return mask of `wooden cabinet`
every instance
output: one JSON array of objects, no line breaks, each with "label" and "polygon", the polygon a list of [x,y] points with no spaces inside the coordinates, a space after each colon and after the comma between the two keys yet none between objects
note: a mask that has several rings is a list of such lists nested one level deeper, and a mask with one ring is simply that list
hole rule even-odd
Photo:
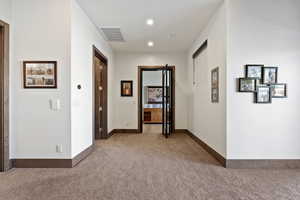
[{"label": "wooden cabinet", "polygon": [[147,123],[162,123],[162,109],[160,108],[144,108],[144,122]]}]

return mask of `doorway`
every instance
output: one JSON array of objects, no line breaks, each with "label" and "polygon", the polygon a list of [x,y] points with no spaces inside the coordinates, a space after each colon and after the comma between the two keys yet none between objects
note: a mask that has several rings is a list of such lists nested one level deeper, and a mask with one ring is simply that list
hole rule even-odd
[{"label": "doorway", "polygon": [[[143,133],[145,129],[145,131],[158,131],[166,136],[175,131],[175,66],[139,66],[138,69],[138,132]],[[165,75],[167,71],[171,75],[167,77],[169,77],[170,84],[165,84],[167,80]],[[167,110],[166,101],[171,99],[173,100],[168,102],[169,106]],[[168,132],[165,131],[167,127],[170,128]],[[169,88],[168,90],[165,88]]]},{"label": "doorway", "polygon": [[108,61],[106,57],[94,46],[93,48],[94,52],[93,58],[94,78],[94,122],[95,132],[94,130],[95,135],[94,139],[106,139],[109,137],[107,129],[107,91],[108,87],[107,80],[107,75],[108,71],[107,69],[108,65]]},{"label": "doorway", "polygon": [[9,25],[4,22],[0,20],[0,91],[1,89],[0,96],[0,170],[1,172],[9,170],[12,166],[9,156]]}]

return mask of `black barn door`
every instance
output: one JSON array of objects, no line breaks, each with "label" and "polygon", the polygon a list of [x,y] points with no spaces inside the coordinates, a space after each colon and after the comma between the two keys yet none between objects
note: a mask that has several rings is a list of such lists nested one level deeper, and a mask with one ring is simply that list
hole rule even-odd
[{"label": "black barn door", "polygon": [[173,102],[172,95],[172,80],[173,78],[172,69],[169,68],[167,64],[162,71],[162,77],[163,95],[162,114],[163,115],[162,120],[163,121],[162,130],[163,135],[167,138],[171,135],[172,131],[173,123],[172,117],[173,115],[172,111],[173,113],[172,104],[173,106],[172,100]]}]

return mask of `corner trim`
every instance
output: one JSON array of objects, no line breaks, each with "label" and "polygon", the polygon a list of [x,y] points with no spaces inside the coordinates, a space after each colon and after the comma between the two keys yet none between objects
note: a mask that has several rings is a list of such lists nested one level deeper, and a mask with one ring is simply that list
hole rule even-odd
[{"label": "corner trim", "polygon": [[131,134],[139,134],[140,133],[138,129],[115,129],[111,132],[114,134],[119,133],[124,134],[122,133]]},{"label": "corner trim", "polygon": [[13,167],[18,168],[72,168],[79,164],[79,163],[91,154],[94,150],[94,145],[92,145],[85,150],[83,151],[72,159],[16,159],[12,160],[12,163]]},{"label": "corner trim", "polygon": [[189,130],[185,130],[185,133],[188,135],[197,143],[216,159],[223,167],[226,167],[226,160],[222,155],[217,152],[207,144],[196,136],[191,132]]},{"label": "corner trim", "polygon": [[236,159],[232,160],[228,159],[227,161],[226,159],[226,168],[237,169],[299,169],[300,167],[300,160],[298,159],[293,160],[275,159],[264,159],[258,160],[260,159],[239,160]]},{"label": "corner trim", "polygon": [[291,159],[293,160],[283,159],[243,159],[239,160],[235,159],[227,159],[225,158],[208,145],[188,130],[184,129],[178,129],[177,128],[176,133],[184,133],[188,135],[196,142],[215,158],[215,159],[219,161],[223,167],[233,169],[300,169],[300,159]]},{"label": "corner trim", "polygon": [[77,165],[86,158],[94,151],[95,147],[95,145],[92,145],[85,150],[80,153],[72,159],[69,160],[71,160],[71,164],[72,166],[70,167],[75,167]]}]

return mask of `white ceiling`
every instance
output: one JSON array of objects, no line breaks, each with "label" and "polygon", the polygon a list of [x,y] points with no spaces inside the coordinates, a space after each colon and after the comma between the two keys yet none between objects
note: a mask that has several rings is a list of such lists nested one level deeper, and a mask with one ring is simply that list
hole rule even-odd
[{"label": "white ceiling", "polygon": [[[199,34],[203,29],[214,12],[222,0],[77,0],[80,5],[91,19],[99,28],[104,27],[120,27],[123,35],[126,42],[122,43],[118,42],[111,42],[111,45],[115,51],[146,52],[159,52],[182,51],[187,51]],[[154,26],[150,27],[146,25],[146,20],[149,18],[153,18],[155,22]],[[155,45],[151,48],[146,45],[149,40],[153,41]],[[174,37],[170,37],[171,34],[176,36]]]}]

